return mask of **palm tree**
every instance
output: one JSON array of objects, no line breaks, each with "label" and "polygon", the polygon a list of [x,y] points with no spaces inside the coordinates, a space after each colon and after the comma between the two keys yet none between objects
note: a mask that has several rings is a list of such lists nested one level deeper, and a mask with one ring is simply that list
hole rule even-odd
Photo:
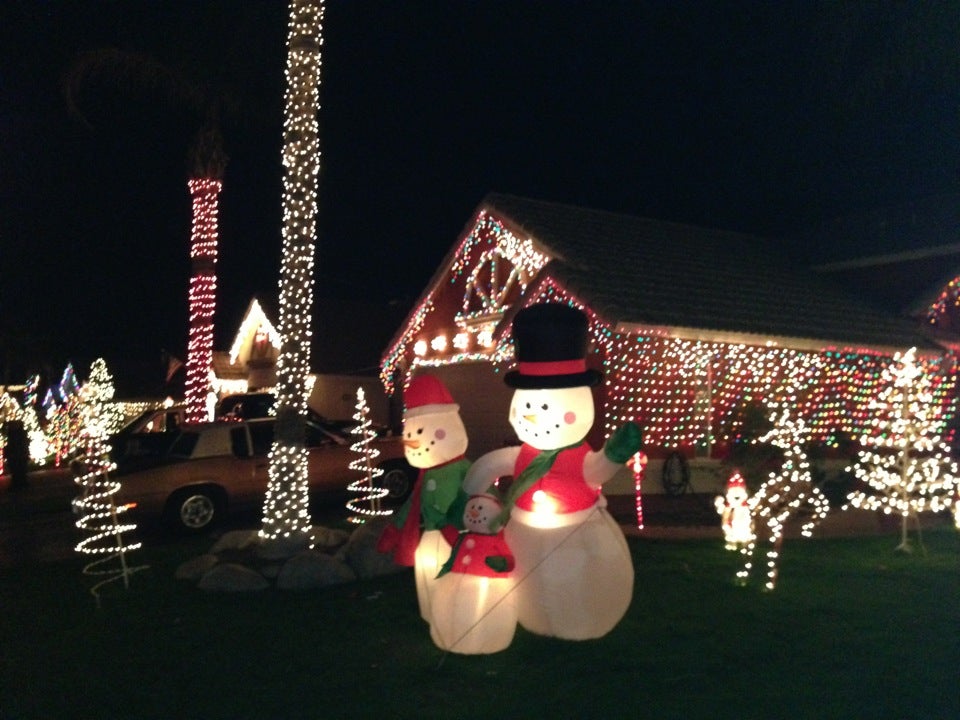
[{"label": "palm tree", "polygon": [[194,119],[196,129],[188,153],[190,172],[188,187],[192,197],[193,213],[190,250],[191,276],[188,291],[189,322],[187,348],[185,395],[188,422],[199,422],[208,419],[207,401],[212,357],[216,280],[215,268],[218,242],[217,205],[227,158],[220,129],[220,116],[226,100],[222,94],[208,90],[204,84],[172,70],[165,64],[150,55],[113,48],[101,48],[80,55],[69,68],[64,85],[66,101],[72,112],[88,124],[90,111],[84,108],[89,93],[98,89],[112,91],[124,89],[127,94],[133,89],[178,108]]},{"label": "palm tree", "polygon": [[283,188],[283,236],[280,281],[279,329],[281,345],[277,369],[277,421],[260,537],[263,542],[282,551],[311,543],[307,475],[307,451],[305,442],[306,380],[310,365],[310,346],[317,205],[317,190],[320,166],[318,114],[319,102],[321,30],[323,15],[323,0],[291,0],[288,30],[285,105],[282,160],[284,169]]}]

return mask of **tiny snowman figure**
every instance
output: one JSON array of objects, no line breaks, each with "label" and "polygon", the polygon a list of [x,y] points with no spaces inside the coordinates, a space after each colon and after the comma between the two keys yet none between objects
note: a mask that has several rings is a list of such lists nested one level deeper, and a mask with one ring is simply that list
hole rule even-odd
[{"label": "tiny snowman figure", "polygon": [[605,635],[620,621],[632,599],[634,572],[631,557],[622,531],[607,511],[601,488],[642,446],[639,427],[629,422],[613,433],[599,452],[592,449],[586,440],[595,418],[591,387],[601,382],[601,374],[585,365],[589,323],[584,312],[562,304],[536,304],[519,311],[512,324],[518,366],[503,378],[514,391],[508,417],[523,446],[502,448],[485,454],[472,465],[463,484],[469,495],[485,491],[498,477],[513,476],[499,521],[505,524],[505,538],[516,559],[515,592],[519,624],[532,633],[574,640],[592,639]]},{"label": "tiny snowman figure", "polygon": [[410,496],[383,531],[377,545],[378,551],[391,553],[396,564],[414,567],[417,595],[421,618],[430,623],[430,597],[441,564],[449,557],[451,547],[440,531],[451,522],[446,517],[452,506],[461,507],[466,498],[461,484],[470,463],[464,456],[468,443],[467,433],[459,413],[459,409],[443,382],[431,375],[420,375],[413,379],[406,390],[402,437],[406,460],[420,471]]},{"label": "tiny snowman figure", "polygon": [[735,472],[728,480],[724,496],[715,496],[715,506],[721,517],[721,523],[725,538],[727,550],[736,550],[747,545],[754,540],[752,520],[748,500],[748,494],[745,481],[740,472]]},{"label": "tiny snowman figure", "polygon": [[501,651],[509,646],[514,636],[517,622],[516,609],[512,595],[514,558],[504,538],[504,530],[493,530],[493,524],[503,509],[500,501],[491,494],[473,495],[467,501],[462,520],[463,529],[459,531],[450,525],[443,532],[452,548],[450,557],[441,569],[432,596],[432,611],[431,636],[438,648],[462,654],[486,654]]}]

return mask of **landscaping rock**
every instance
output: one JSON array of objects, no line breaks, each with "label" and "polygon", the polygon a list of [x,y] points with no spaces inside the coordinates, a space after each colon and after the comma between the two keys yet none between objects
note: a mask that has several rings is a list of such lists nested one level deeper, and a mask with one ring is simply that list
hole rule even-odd
[{"label": "landscaping rock", "polygon": [[215,554],[204,554],[182,563],[175,572],[175,578],[180,580],[197,581],[220,561]]},{"label": "landscaping rock", "polygon": [[309,589],[329,586],[357,580],[357,574],[345,563],[319,550],[307,550],[297,555],[286,562],[276,579],[277,587],[281,589]]},{"label": "landscaping rock", "polygon": [[377,551],[376,545],[386,521],[371,521],[360,526],[351,535],[349,541],[335,556],[348,564],[356,574],[358,578],[364,579],[401,572],[408,568],[395,564],[391,556]]},{"label": "landscaping rock", "polygon": [[320,549],[329,550],[338,548],[342,546],[349,540],[351,533],[345,530],[328,528],[323,526],[313,526],[313,535],[315,546]]},{"label": "landscaping rock", "polygon": [[215,566],[205,573],[198,583],[198,587],[203,590],[217,592],[244,592],[264,590],[271,584],[259,573],[245,566],[235,563],[223,563]]},{"label": "landscaping rock", "polygon": [[217,554],[227,550],[241,550],[246,549],[259,542],[258,530],[234,530],[226,533],[219,538],[211,549],[209,553]]}]

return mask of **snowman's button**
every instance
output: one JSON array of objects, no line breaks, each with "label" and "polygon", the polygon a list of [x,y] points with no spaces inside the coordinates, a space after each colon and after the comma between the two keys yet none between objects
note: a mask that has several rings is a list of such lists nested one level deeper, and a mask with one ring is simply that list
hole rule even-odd
[{"label": "snowman's button", "polygon": [[469,565],[471,561],[471,556],[469,554],[462,556],[462,564],[465,565]]},{"label": "snowman's button", "polygon": [[425,485],[425,489],[429,491],[435,491],[437,486],[436,480],[431,478],[432,479],[428,479]]},{"label": "snowman's button", "polygon": [[475,539],[471,538],[468,538],[464,543],[464,544],[466,548],[471,549],[475,547],[476,543]]}]

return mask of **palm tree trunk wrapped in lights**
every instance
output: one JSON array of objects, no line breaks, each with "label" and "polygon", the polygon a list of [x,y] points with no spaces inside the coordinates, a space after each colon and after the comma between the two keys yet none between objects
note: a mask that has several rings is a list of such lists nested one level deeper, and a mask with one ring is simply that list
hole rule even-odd
[{"label": "palm tree trunk wrapped in lights", "polygon": [[187,352],[185,394],[187,421],[193,423],[210,420],[207,401],[210,390],[210,373],[211,369],[216,291],[216,271],[218,232],[217,220],[218,210],[218,196],[221,189],[221,182],[213,177],[192,178],[188,183],[193,203],[193,216],[190,251],[192,272],[189,288],[189,331]]},{"label": "palm tree trunk wrapped in lights", "polygon": [[279,329],[281,345],[277,366],[277,420],[260,538],[283,547],[311,544],[307,468],[308,453],[305,442],[306,380],[310,365],[310,346],[317,205],[316,200],[320,161],[318,120],[323,8],[322,0],[291,0],[288,30],[283,160],[284,172],[283,209],[283,236],[281,264]]}]

